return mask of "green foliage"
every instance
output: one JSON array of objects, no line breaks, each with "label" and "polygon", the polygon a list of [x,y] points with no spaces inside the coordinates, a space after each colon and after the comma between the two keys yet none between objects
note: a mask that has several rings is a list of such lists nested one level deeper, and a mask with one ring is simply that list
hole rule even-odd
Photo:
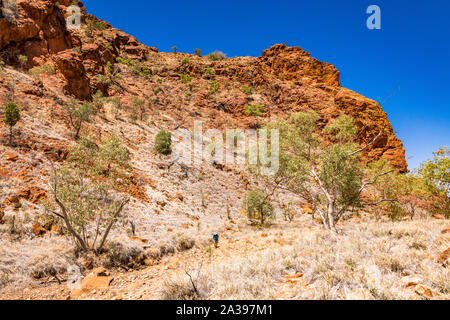
[{"label": "green foliage", "polygon": [[280,184],[300,195],[314,207],[314,211],[318,212],[325,226],[333,230],[335,224],[349,208],[361,206],[360,197],[363,178],[363,172],[357,145],[351,143],[353,136],[356,132],[355,125],[350,122],[346,116],[341,116],[322,130],[334,135],[329,139],[333,142],[327,145],[318,135],[319,129],[317,124],[319,117],[315,111],[294,113],[288,120],[281,120],[267,124],[267,129],[279,129],[280,143],[280,159],[279,170],[272,179],[276,184]]},{"label": "green foliage", "polygon": [[180,74],[181,81],[185,84],[187,84],[192,81],[193,77],[187,74]]},{"label": "green foliage", "polygon": [[186,58],[183,58],[181,62],[182,66],[187,66],[188,65],[190,61],[189,62],[189,58],[185,57]]},{"label": "green foliage", "polygon": [[242,92],[247,95],[251,95],[253,90],[252,86],[248,85],[246,85],[244,84],[241,89]]},{"label": "green foliage", "polygon": [[134,63],[131,59],[127,58],[123,59],[125,58],[117,57],[116,60],[117,63],[123,64],[129,66],[133,66],[134,64]]},{"label": "green foliage", "polygon": [[94,19],[90,19],[86,21],[86,34],[91,37],[92,36],[94,31],[103,31],[107,29],[107,25],[102,21]]},{"label": "green foliage", "polygon": [[8,125],[10,129],[10,144],[12,144],[12,140],[13,128],[17,123],[20,119],[20,112],[18,107],[16,103],[12,102],[10,102],[6,104],[4,113],[4,117],[3,119],[4,123]]},{"label": "green foliage", "polygon": [[214,79],[215,77],[215,72],[214,68],[210,67],[207,67],[206,71],[205,69],[204,78],[207,79]]},{"label": "green foliage", "polygon": [[98,75],[97,77],[97,81],[100,83],[107,85],[111,84],[111,80],[108,76],[104,75]]},{"label": "green foliage", "polygon": [[333,123],[325,128],[324,132],[330,135],[330,140],[336,142],[342,142],[340,143],[350,142],[352,138],[356,136],[357,132],[357,128],[354,124],[353,118],[347,115],[342,115],[333,122]]},{"label": "green foliage", "polygon": [[199,57],[202,57],[202,54],[200,49],[194,49],[195,55]]},{"label": "green foliage", "polygon": [[4,70],[3,69],[5,66],[5,62],[2,60],[0,60],[0,70]]},{"label": "green foliage", "polygon": [[105,45],[105,46],[108,50],[113,51],[114,49],[111,43],[109,42],[108,41]]},{"label": "green foliage", "polygon": [[155,140],[154,149],[158,152],[164,155],[168,155],[172,152],[171,145],[171,133],[165,130],[160,130],[156,136]]},{"label": "green foliage", "polygon": [[172,48],[174,54],[177,54],[177,48],[178,47],[174,46]]},{"label": "green foliage", "polygon": [[265,111],[265,109],[264,105],[258,104],[254,104],[250,105],[245,105],[244,108],[244,114],[248,116],[252,116],[259,117],[263,115]]},{"label": "green foliage", "polygon": [[219,51],[216,50],[208,55],[208,58],[213,61],[222,60],[227,58],[225,54],[223,52]]},{"label": "green foliage", "polygon": [[64,165],[59,168],[55,168],[49,183],[51,195],[45,203],[46,209],[63,220],[69,232],[73,237],[78,247],[83,250],[93,250],[97,252],[101,251],[112,227],[119,219],[123,207],[129,200],[119,199],[114,192],[119,185],[118,181],[122,178],[130,168],[128,151],[115,135],[110,135],[99,144],[91,137],[82,137],[78,140],[77,145],[70,150],[68,159]]},{"label": "green foliage", "polygon": [[35,67],[29,70],[29,73],[34,76],[38,76],[44,73],[48,75],[53,74],[55,73],[55,69],[54,66],[48,63],[46,63],[39,67]]},{"label": "green foliage", "polygon": [[84,122],[88,122],[93,111],[93,106],[89,103],[85,102],[80,105],[75,99],[71,99],[68,104],[64,107],[68,114],[69,120],[71,125],[75,130],[75,139],[78,139],[82,126]]},{"label": "green foliage", "polygon": [[18,55],[18,57],[17,57],[22,69],[23,69],[25,65],[26,65],[28,61],[28,57],[24,55]]},{"label": "green foliage", "polygon": [[429,160],[423,163],[418,171],[419,173],[424,179],[428,188],[435,193],[440,193],[449,197],[450,195],[450,149],[445,146],[434,152],[434,160]]},{"label": "green foliage", "polygon": [[153,91],[155,95],[156,95],[164,90],[159,86],[158,86],[154,88]]},{"label": "green foliage", "polygon": [[211,95],[213,95],[219,92],[220,90],[220,83],[216,81],[214,81],[214,80],[210,82],[209,91],[207,92]]},{"label": "green foliage", "polygon": [[145,100],[137,98],[133,98],[133,108],[140,111],[140,117],[141,121],[143,120],[145,111]]},{"label": "green foliage", "polygon": [[249,191],[244,199],[243,207],[247,217],[253,221],[258,221],[262,225],[275,219],[274,209],[272,205],[269,200],[269,196],[262,191],[258,189],[254,189]]},{"label": "green foliage", "polygon": [[133,71],[133,73],[141,77],[148,77],[152,75],[152,70],[147,66],[143,65],[139,63],[138,63],[134,66]]},{"label": "green foliage", "polygon": [[435,151],[433,160],[429,160],[422,164],[418,171],[418,173],[424,180],[427,190],[431,192],[435,197],[435,202],[431,210],[434,213],[443,214],[449,219],[450,217],[450,151],[448,147],[444,146]]}]

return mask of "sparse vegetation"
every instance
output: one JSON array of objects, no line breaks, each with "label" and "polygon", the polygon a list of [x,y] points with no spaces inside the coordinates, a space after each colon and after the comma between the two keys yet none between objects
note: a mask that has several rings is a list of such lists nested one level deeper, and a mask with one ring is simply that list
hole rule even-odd
[{"label": "sparse vegetation", "polygon": [[273,205],[269,202],[270,195],[269,195],[258,189],[255,189],[248,192],[244,200],[243,206],[246,214],[249,219],[254,222],[259,222],[260,225],[263,225],[275,219],[274,209]]},{"label": "sparse vegetation", "polygon": [[215,78],[215,72],[214,68],[210,67],[206,67],[208,68],[206,69],[204,74],[204,78],[207,79],[211,80]]},{"label": "sparse vegetation", "polygon": [[253,90],[252,86],[244,84],[241,89],[242,92],[247,95],[251,95],[253,91]]},{"label": "sparse vegetation", "polygon": [[353,142],[357,133],[357,129],[351,117],[343,115],[338,118],[331,124],[323,128],[323,133],[329,135],[330,142],[323,148],[324,142],[317,133],[318,129],[317,122],[320,116],[314,111],[295,113],[287,120],[281,120],[268,124],[267,129],[279,129],[280,143],[280,166],[271,183],[276,186],[283,185],[299,195],[313,205],[314,211],[318,213],[325,227],[334,230],[336,222],[351,208],[355,208],[367,205],[376,205],[383,202],[396,201],[392,199],[382,199],[376,203],[367,203],[361,200],[361,195],[366,188],[376,183],[379,178],[392,172],[390,171],[380,172],[365,180],[361,162],[360,153],[379,138],[383,131],[375,133],[373,140],[361,148]]},{"label": "sparse vegetation", "polygon": [[244,108],[244,114],[247,116],[261,117],[264,113],[265,112],[265,108],[264,105],[260,104],[253,104],[251,105],[245,105]]},{"label": "sparse vegetation", "polygon": [[42,74],[45,74],[50,75],[55,73],[55,69],[53,65],[48,63],[46,63],[39,67],[37,67],[31,68],[28,72],[33,76],[38,76]]},{"label": "sparse vegetation", "polygon": [[223,52],[219,51],[214,51],[208,55],[208,58],[213,61],[222,60],[227,58],[225,54]]},{"label": "sparse vegetation", "polygon": [[450,218],[450,149],[445,146],[434,152],[434,158],[423,163],[417,173],[422,177],[429,192],[435,196],[437,201],[436,202],[432,209],[435,213],[442,213],[448,218]]},{"label": "sparse vegetation", "polygon": [[130,67],[134,65],[134,63],[131,59],[127,58],[117,57],[116,60],[116,62],[122,64],[126,65]]},{"label": "sparse vegetation", "polygon": [[214,80],[210,82],[208,93],[211,95],[213,95],[219,92],[220,90],[220,83]]},{"label": "sparse vegetation", "polygon": [[28,63],[28,57],[24,55],[18,55],[17,59],[18,59],[20,65],[22,70],[24,70],[25,65]]},{"label": "sparse vegetation", "polygon": [[152,73],[151,69],[147,66],[143,65],[139,63],[134,64],[133,73],[134,74],[141,77],[149,77],[153,74]]},{"label": "sparse vegetation", "polygon": [[107,24],[102,21],[94,19],[90,19],[86,21],[86,35],[87,35],[92,38],[94,31],[103,31],[107,29]]},{"label": "sparse vegetation", "polygon": [[6,104],[5,108],[3,122],[9,126],[9,144],[12,145],[13,129],[13,128],[17,123],[20,119],[20,114],[19,109],[16,103],[14,102],[10,102]]},{"label": "sparse vegetation", "polygon": [[154,147],[155,151],[164,155],[168,155],[172,152],[171,145],[171,133],[165,130],[160,130],[156,136],[155,141]]},{"label": "sparse vegetation", "polygon": [[201,57],[202,57],[202,54],[200,49],[195,49],[194,51],[196,56]]},{"label": "sparse vegetation", "polygon": [[[47,183],[51,196],[45,204],[47,211],[62,219],[69,233],[74,239],[77,246],[83,250],[94,250],[97,254],[101,252],[111,230],[118,219],[125,205],[129,202],[129,198],[121,198],[115,195],[114,191],[117,181],[129,167],[128,151],[115,136],[110,136],[98,145],[91,137],[81,137],[74,148],[69,152],[69,160],[59,168],[53,167],[53,172]],[[104,176],[108,179],[98,179]]]},{"label": "sparse vegetation", "polygon": [[180,74],[181,81],[185,84],[187,84],[192,81],[193,77],[187,74]]},{"label": "sparse vegetation", "polygon": [[78,139],[80,132],[84,122],[88,122],[93,111],[93,106],[89,103],[85,102],[81,104],[75,99],[70,99],[68,103],[64,108],[65,108],[68,114],[69,120],[71,125],[75,130],[75,134],[73,138]]}]

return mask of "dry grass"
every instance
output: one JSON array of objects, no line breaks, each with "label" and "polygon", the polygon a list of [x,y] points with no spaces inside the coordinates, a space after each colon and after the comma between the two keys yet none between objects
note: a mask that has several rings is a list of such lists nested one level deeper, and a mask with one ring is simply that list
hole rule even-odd
[{"label": "dry grass", "polygon": [[[420,282],[445,298],[450,298],[450,270],[435,262],[437,255],[447,248],[450,240],[448,235],[439,233],[443,227],[442,222],[429,220],[423,221],[368,223],[350,223],[345,225],[339,234],[320,229],[313,229],[298,236],[292,245],[264,250],[247,257],[236,257],[223,261],[215,261],[204,270],[198,286],[204,288],[205,297],[212,299],[274,299],[278,297],[281,289],[273,284],[283,282],[282,274],[302,273],[307,286],[297,285],[289,288],[292,298],[307,299],[347,299],[352,292],[359,291],[366,292],[366,298],[377,299],[422,299],[413,290],[405,288],[403,278],[408,275],[418,276],[424,279]],[[171,282],[174,289],[173,281],[182,287],[189,288],[188,277],[180,275]],[[280,231],[271,230],[269,236],[279,236]],[[283,237],[292,236],[294,231],[283,232]]]},{"label": "dry grass", "polygon": [[0,240],[0,288],[10,284],[15,284],[13,286],[29,284],[34,278],[38,278],[50,275],[56,271],[56,273],[65,273],[68,267],[75,262],[73,246],[67,239],[60,237],[48,237],[31,240],[12,241]]}]

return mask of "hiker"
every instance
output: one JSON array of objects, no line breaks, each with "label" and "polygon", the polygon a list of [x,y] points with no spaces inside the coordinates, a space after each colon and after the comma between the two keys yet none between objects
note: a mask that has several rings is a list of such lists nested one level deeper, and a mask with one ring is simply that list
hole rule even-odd
[{"label": "hiker", "polygon": [[215,233],[214,232],[213,237],[215,248],[219,247],[218,246],[219,237],[218,233]]}]

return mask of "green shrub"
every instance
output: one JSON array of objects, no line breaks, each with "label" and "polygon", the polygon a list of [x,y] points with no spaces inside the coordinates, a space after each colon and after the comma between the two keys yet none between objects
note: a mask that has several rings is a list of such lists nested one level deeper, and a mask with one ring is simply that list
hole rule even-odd
[{"label": "green shrub", "polygon": [[272,205],[269,200],[269,196],[262,191],[258,189],[254,189],[248,192],[244,200],[244,210],[248,218],[254,221],[258,221],[262,225],[275,219],[274,209]]},{"label": "green shrub", "polygon": [[200,49],[195,49],[194,51],[196,56],[197,55],[198,57],[202,57],[202,54]]},{"label": "green shrub", "polygon": [[21,69],[23,69],[25,65],[26,65],[28,61],[28,57],[23,55],[18,55],[18,57],[17,57],[20,64],[21,65]]},{"label": "green shrub", "polygon": [[172,152],[171,145],[171,133],[165,130],[160,130],[156,136],[154,149],[158,152],[164,155],[168,155]]},{"label": "green shrub", "polygon": [[186,84],[192,81],[193,77],[187,74],[182,74],[180,75],[181,81],[185,84]]},{"label": "green shrub", "polygon": [[215,70],[213,68],[209,67],[206,68],[208,69],[206,69],[204,74],[204,78],[209,79],[214,79],[215,77]]},{"label": "green shrub", "polygon": [[74,128],[75,132],[75,139],[78,139],[82,126],[84,122],[88,122],[92,113],[93,113],[93,109],[92,105],[86,102],[80,105],[75,99],[71,99],[68,104],[64,107],[68,114],[70,124]]},{"label": "green shrub", "polygon": [[111,83],[111,79],[108,76],[104,75],[98,75],[97,77],[97,81],[100,83],[107,85],[109,85]]},{"label": "green shrub", "polygon": [[241,89],[242,92],[247,95],[251,95],[253,90],[252,86],[246,85],[244,84]]},{"label": "green shrub", "polygon": [[86,22],[86,33],[88,36],[92,36],[94,30],[95,31],[103,31],[107,29],[107,25],[103,21],[92,19],[91,19]]},{"label": "green shrub", "polygon": [[134,74],[139,76],[142,77],[147,77],[152,75],[152,72],[150,68],[146,66],[139,63],[137,63],[134,68],[133,71]]},{"label": "green shrub", "polygon": [[259,117],[263,115],[265,111],[265,109],[264,105],[260,104],[254,104],[250,105],[245,105],[244,107],[244,111],[245,115],[250,116],[250,115],[253,116]]},{"label": "green shrub", "polygon": [[128,58],[125,59],[120,57],[117,57],[116,60],[117,63],[124,64],[128,66],[133,66],[134,64],[132,60]]},{"label": "green shrub", "polygon": [[210,84],[208,93],[211,95],[218,93],[220,90],[220,83],[217,83],[219,82],[213,80]]},{"label": "green shrub", "polygon": [[48,63],[45,64],[39,67],[35,67],[29,70],[30,75],[34,76],[38,76],[44,73],[50,75],[48,74],[53,74],[55,73],[55,69],[54,66]]},{"label": "green shrub", "polygon": [[8,125],[10,129],[10,144],[12,144],[12,140],[13,128],[20,119],[20,114],[19,109],[16,103],[12,102],[9,102],[5,107],[4,116],[4,120],[3,118],[4,123]]}]

